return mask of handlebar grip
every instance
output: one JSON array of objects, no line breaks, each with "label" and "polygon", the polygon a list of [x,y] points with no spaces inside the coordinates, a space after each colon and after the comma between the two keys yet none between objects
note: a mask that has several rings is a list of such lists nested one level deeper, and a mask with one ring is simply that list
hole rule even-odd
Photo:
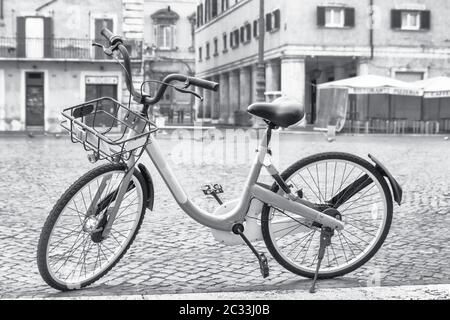
[{"label": "handlebar grip", "polygon": [[122,38],[120,36],[116,35],[107,28],[106,27],[102,29],[100,33],[108,40],[110,45],[114,45],[119,42],[123,42]]},{"label": "handlebar grip", "polygon": [[189,77],[189,83],[192,85],[209,90],[216,91],[217,91],[219,87],[219,83],[214,82],[202,79],[201,78]]}]

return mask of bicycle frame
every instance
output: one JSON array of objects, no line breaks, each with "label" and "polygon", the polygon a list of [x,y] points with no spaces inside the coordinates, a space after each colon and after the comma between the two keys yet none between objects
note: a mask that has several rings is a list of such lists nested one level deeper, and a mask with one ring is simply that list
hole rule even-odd
[{"label": "bicycle frame", "polygon": [[303,217],[311,221],[316,222],[333,229],[343,230],[344,226],[342,222],[316,210],[299,201],[293,201],[271,191],[263,187],[257,183],[261,170],[264,166],[264,162],[268,154],[267,149],[268,133],[270,129],[270,127],[262,140],[243,189],[241,198],[236,206],[226,214],[217,216],[207,212],[198,207],[191,201],[167,163],[161,151],[157,140],[150,136],[150,142],[145,149],[150,158],[180,207],[192,218],[199,223],[210,228],[228,232],[232,230],[233,225],[244,222],[251,203],[252,199],[257,199],[281,210],[285,210]]}]

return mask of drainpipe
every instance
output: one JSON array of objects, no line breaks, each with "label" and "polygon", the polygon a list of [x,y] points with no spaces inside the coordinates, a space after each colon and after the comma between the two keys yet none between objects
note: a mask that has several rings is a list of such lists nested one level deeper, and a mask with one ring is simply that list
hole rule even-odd
[{"label": "drainpipe", "polygon": [[0,0],[0,20],[3,20],[4,18],[3,10],[4,0]]},{"label": "drainpipe", "polygon": [[370,6],[370,25],[369,32],[370,50],[370,59],[373,60],[374,56],[374,12],[373,8],[374,4],[374,0],[369,0]]}]

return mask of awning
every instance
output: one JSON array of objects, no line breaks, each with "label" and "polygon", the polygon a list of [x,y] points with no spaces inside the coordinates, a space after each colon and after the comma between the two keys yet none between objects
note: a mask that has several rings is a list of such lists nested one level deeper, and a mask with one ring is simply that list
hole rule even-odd
[{"label": "awning", "polygon": [[442,76],[440,77],[430,78],[413,83],[418,89],[423,91],[423,98],[441,98],[450,97],[450,78]]},{"label": "awning", "polygon": [[349,94],[384,94],[410,96],[422,96],[423,92],[419,86],[409,83],[387,77],[385,77],[374,75],[364,75],[360,76],[331,82],[318,85],[318,89],[346,89]]}]

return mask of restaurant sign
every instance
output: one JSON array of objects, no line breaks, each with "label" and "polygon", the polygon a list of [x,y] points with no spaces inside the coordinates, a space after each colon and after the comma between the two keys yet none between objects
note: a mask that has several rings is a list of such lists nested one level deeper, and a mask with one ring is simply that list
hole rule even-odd
[{"label": "restaurant sign", "polygon": [[380,88],[349,88],[348,94],[388,94],[392,95],[413,96],[420,96],[424,95],[422,90],[407,88],[382,87],[378,87]]}]

